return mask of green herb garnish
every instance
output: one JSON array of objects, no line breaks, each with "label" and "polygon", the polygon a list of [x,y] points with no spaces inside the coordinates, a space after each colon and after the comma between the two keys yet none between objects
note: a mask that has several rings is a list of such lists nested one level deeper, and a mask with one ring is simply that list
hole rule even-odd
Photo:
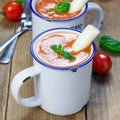
[{"label": "green herb garnish", "polygon": [[67,12],[68,12],[70,8],[70,4],[69,0],[65,0],[65,1],[58,3],[54,8],[55,11],[58,12],[62,13]]},{"label": "green herb garnish", "polygon": [[66,51],[65,52],[62,48],[62,45],[60,44],[58,45],[53,45],[52,44],[51,49],[57,53],[58,54],[67,59],[74,61],[76,59],[70,52]]},{"label": "green herb garnish", "polygon": [[17,2],[22,3],[26,0],[16,0]]},{"label": "green herb garnish", "polygon": [[115,40],[115,39],[109,36],[103,36],[101,37],[99,42],[101,47],[106,50],[110,52],[116,53],[120,53],[120,41],[119,40]]}]

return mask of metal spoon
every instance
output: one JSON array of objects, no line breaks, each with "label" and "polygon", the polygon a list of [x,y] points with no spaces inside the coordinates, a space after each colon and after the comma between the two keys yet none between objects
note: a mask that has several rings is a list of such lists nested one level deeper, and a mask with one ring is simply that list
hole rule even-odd
[{"label": "metal spoon", "polygon": [[[11,61],[15,48],[18,38],[17,36],[6,48],[3,53],[0,57],[0,63],[4,63],[2,64],[9,63]],[[29,2],[28,4],[29,0],[25,0],[22,4],[24,11],[24,12],[21,17],[21,23],[17,30],[16,29],[16,33],[20,31],[21,31],[23,24],[25,21],[31,21],[31,14],[30,16],[31,12],[29,8]],[[30,23],[28,23],[28,27],[30,25],[32,28],[32,24]]]},{"label": "metal spoon", "polygon": [[[0,59],[0,63],[7,64],[5,63],[9,63],[13,55],[17,40],[18,40],[18,36],[23,33],[27,31],[32,29],[32,22],[30,21],[25,21],[23,25],[23,26],[22,30],[19,31],[20,28],[21,30],[21,27],[18,28],[19,33],[18,31],[15,35],[16,36],[14,36],[3,44],[3,47],[0,48],[2,48],[1,51],[3,49],[7,46],[6,50],[5,48],[5,50],[1,56]],[[8,45],[10,46],[8,46],[7,45]]]}]

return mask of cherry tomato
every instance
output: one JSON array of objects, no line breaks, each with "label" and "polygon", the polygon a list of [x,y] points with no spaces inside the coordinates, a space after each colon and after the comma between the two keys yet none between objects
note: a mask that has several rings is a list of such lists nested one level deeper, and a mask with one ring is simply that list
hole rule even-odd
[{"label": "cherry tomato", "polygon": [[94,56],[93,61],[93,71],[94,69],[97,73],[104,74],[108,73],[112,66],[112,61],[110,57],[107,53],[103,52],[99,52]]},{"label": "cherry tomato", "polygon": [[14,1],[10,1],[8,2],[4,5],[3,10],[4,13],[6,18],[11,21],[18,21],[20,19],[22,12],[23,14],[23,10],[22,5],[18,2]]}]

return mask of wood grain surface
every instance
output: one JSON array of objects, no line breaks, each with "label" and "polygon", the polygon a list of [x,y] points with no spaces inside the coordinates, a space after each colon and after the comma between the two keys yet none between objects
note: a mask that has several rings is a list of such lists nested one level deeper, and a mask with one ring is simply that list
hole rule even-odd
[{"label": "wood grain surface", "polygon": [[[32,66],[32,58],[29,51],[29,47],[32,39],[32,32],[30,31],[24,34],[19,38],[12,61],[8,64],[0,64],[0,120],[120,120],[120,54],[116,55],[108,53],[111,57],[113,63],[111,71],[107,74],[103,76],[95,73],[92,74],[91,87],[90,98],[88,104],[79,112],[75,114],[68,116],[58,116],[50,114],[46,112],[39,107],[29,108],[23,107],[16,103],[11,94],[10,87],[13,78],[18,72],[27,67]],[[100,34],[95,42],[97,47],[97,51],[105,51],[99,47],[99,38],[103,35],[108,35],[118,40],[120,40],[120,0],[90,0],[100,5],[103,9],[104,13],[104,19]],[[7,21],[1,14],[0,17],[0,42],[4,41],[12,35],[13,35],[19,23],[11,22]],[[21,90],[21,96],[24,97],[28,97],[34,95],[34,90],[33,81],[31,78],[31,80],[25,83]],[[94,16],[94,12],[90,12],[86,17],[86,24],[90,22],[92,20]],[[0,10],[1,10],[3,6],[8,0],[0,0]]]}]

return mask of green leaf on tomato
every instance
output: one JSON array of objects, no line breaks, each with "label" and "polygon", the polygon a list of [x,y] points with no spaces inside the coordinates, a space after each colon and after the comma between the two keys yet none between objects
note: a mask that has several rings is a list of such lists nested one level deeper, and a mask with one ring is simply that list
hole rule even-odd
[{"label": "green leaf on tomato", "polygon": [[22,3],[26,0],[16,0],[17,2]]}]

